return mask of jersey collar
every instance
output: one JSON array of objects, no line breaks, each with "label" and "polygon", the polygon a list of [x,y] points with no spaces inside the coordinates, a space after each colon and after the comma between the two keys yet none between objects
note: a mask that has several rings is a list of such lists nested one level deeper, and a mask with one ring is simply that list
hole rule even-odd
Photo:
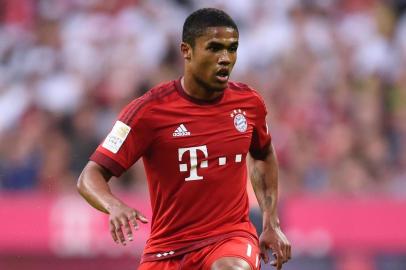
[{"label": "jersey collar", "polygon": [[200,105],[209,105],[218,104],[222,99],[224,95],[224,92],[226,89],[223,91],[221,95],[212,100],[204,100],[195,98],[187,94],[183,88],[181,84],[181,78],[183,77],[181,77],[176,80],[175,79],[175,83],[176,89],[180,96],[193,103]]}]

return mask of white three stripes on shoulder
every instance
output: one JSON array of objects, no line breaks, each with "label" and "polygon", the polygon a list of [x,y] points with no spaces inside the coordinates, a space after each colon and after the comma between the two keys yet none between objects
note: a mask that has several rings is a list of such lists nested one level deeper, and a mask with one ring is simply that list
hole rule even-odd
[{"label": "white three stripes on shoulder", "polygon": [[252,247],[249,243],[247,246],[247,253],[246,253],[248,257],[251,257],[252,249]]}]

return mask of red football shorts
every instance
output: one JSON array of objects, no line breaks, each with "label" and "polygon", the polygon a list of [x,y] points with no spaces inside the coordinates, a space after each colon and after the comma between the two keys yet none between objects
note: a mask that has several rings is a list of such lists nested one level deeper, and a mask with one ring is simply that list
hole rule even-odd
[{"label": "red football shorts", "polygon": [[193,251],[180,256],[164,260],[143,262],[139,267],[138,270],[157,270],[155,269],[164,270],[210,270],[213,263],[217,260],[223,257],[234,257],[243,259],[250,265],[252,270],[260,270],[260,251],[256,240],[246,237],[237,236],[235,237],[229,238]]}]

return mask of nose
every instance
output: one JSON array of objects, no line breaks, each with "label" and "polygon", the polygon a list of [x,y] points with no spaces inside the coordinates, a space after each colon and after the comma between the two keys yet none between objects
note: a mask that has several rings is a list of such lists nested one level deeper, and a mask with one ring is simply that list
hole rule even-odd
[{"label": "nose", "polygon": [[218,60],[218,64],[221,65],[229,65],[231,62],[230,56],[228,51],[227,50],[223,50]]}]

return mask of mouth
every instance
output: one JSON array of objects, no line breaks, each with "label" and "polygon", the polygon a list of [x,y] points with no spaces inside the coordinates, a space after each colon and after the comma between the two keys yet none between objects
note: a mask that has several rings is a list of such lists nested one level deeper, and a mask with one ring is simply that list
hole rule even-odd
[{"label": "mouth", "polygon": [[216,72],[216,76],[217,80],[221,82],[222,83],[226,83],[228,81],[229,77],[229,70],[226,68],[222,68],[220,69]]}]

